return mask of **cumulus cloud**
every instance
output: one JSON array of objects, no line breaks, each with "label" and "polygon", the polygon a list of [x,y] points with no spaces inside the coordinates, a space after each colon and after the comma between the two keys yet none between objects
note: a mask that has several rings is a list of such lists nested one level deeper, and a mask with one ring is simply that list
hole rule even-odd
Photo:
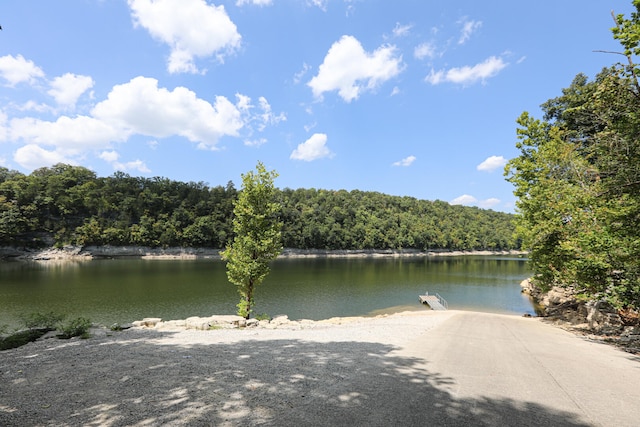
[{"label": "cumulus cloud", "polygon": [[[149,170],[143,161],[123,162],[108,157],[115,155],[110,150],[114,144],[126,142],[132,135],[141,135],[154,138],[183,137],[195,143],[202,149],[216,149],[219,139],[224,136],[240,137],[242,131],[245,137],[255,130],[261,132],[268,126],[287,120],[283,113],[275,114],[266,98],[259,97],[255,106],[248,96],[237,94],[237,105],[222,96],[216,97],[213,103],[200,98],[192,91],[184,87],[177,87],[172,90],[158,86],[158,80],[140,76],[126,83],[114,86],[106,98],[94,106],[88,115],[62,115],[50,121],[34,117],[22,117],[9,119],[5,113],[0,113],[0,140],[16,142],[21,142],[25,145],[15,152],[14,160],[23,167],[30,169],[60,162],[74,164],[88,154],[103,149],[101,157],[119,169],[145,172]],[[64,93],[67,97],[60,102],[71,102],[81,89],[76,89],[73,97],[64,88],[83,82],[79,87],[89,87],[89,81],[71,76],[59,81],[60,97]],[[254,138],[254,146],[265,142],[265,138]]]},{"label": "cumulus cloud", "polygon": [[316,133],[303,143],[299,144],[297,148],[291,153],[290,158],[296,160],[311,161],[333,156],[333,154],[326,145],[327,139],[327,134]]},{"label": "cumulus cloud", "polygon": [[471,35],[475,32],[483,25],[481,21],[470,20],[466,17],[459,21],[462,26],[460,37],[457,44],[464,44],[470,39]]},{"label": "cumulus cloud", "polygon": [[241,38],[236,26],[227,15],[224,6],[209,5],[205,0],[128,0],[128,4],[131,10],[135,25],[145,28],[154,38],[170,46],[171,50],[167,66],[170,73],[195,73],[200,72],[193,61],[197,57],[208,57],[216,55],[221,61],[225,54],[232,52],[240,46]]},{"label": "cumulus cloud", "polygon": [[10,86],[14,86],[20,83],[27,83],[32,84],[39,78],[43,78],[45,74],[42,69],[35,65],[31,60],[27,60],[21,55],[14,56],[10,55],[0,57],[0,76],[7,81]]},{"label": "cumulus cloud", "polygon": [[501,203],[500,199],[494,198],[488,198],[490,199],[483,200],[478,202],[478,207],[485,209],[490,209],[500,204]]},{"label": "cumulus cloud", "polygon": [[124,141],[130,135],[125,130],[116,128],[100,120],[93,117],[81,115],[74,117],[62,116],[53,121],[49,121],[28,117],[10,120],[9,139],[16,141],[21,140],[29,144],[52,146],[75,153],[89,149],[104,147],[111,142]]},{"label": "cumulus cloud", "polygon": [[61,151],[56,149],[52,150],[47,150],[35,144],[28,144],[18,149],[14,154],[14,161],[24,168],[33,170],[41,167],[48,166],[58,163],[63,163],[75,165],[77,164],[73,159],[64,155]]},{"label": "cumulus cloud", "polygon": [[76,75],[71,73],[67,73],[62,76],[56,77],[50,83],[51,88],[47,93],[53,97],[59,105],[67,107],[74,107],[79,97],[88,90],[94,86],[94,81],[90,76]]},{"label": "cumulus cloud", "polygon": [[99,156],[101,159],[109,163],[113,163],[119,160],[119,154],[115,151],[103,151]]},{"label": "cumulus cloud", "polygon": [[415,156],[411,155],[399,161],[393,163],[392,165],[394,166],[398,166],[407,167],[411,165],[417,159]]},{"label": "cumulus cloud", "polygon": [[436,85],[445,82],[464,85],[469,85],[479,82],[477,81],[485,82],[486,80],[495,76],[509,64],[498,57],[492,56],[483,62],[472,66],[467,66],[438,71],[432,70],[430,74],[424,80],[432,85]]},{"label": "cumulus cloud", "polygon": [[238,108],[225,97],[217,96],[214,105],[205,100],[198,98],[194,92],[184,87],[177,87],[171,91],[165,88],[159,88],[157,79],[143,77],[136,77],[127,83],[115,86],[104,101],[97,104],[92,111],[94,117],[118,130],[123,140],[132,134],[140,134],[160,138],[176,135],[184,137],[193,142],[199,143],[199,148],[215,148],[219,138],[225,135],[236,136],[243,125]]},{"label": "cumulus cloud", "polygon": [[478,202],[478,200],[474,197],[470,195],[465,194],[456,198],[449,203],[452,205],[472,205]]},{"label": "cumulus cloud", "polygon": [[337,90],[339,95],[347,102],[357,99],[363,91],[373,90],[385,82],[399,74],[402,70],[402,59],[394,46],[386,45],[380,47],[371,53],[366,52],[359,41],[355,37],[346,35],[332,45],[319,68],[318,73],[307,84],[312,89],[314,96],[321,98],[324,93]]},{"label": "cumulus cloud", "polygon": [[477,166],[477,170],[479,171],[492,172],[499,168],[506,166],[507,160],[502,156],[490,156]]},{"label": "cumulus cloud", "polygon": [[491,198],[483,200],[479,200],[473,196],[465,194],[456,198],[449,203],[452,205],[477,206],[484,209],[489,209],[494,207],[501,203],[500,199],[495,198]]}]

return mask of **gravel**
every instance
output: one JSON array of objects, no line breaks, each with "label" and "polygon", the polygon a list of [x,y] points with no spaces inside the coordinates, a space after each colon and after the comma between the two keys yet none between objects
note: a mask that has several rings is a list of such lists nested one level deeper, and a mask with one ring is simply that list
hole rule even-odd
[{"label": "gravel", "polygon": [[427,385],[433,380],[421,369],[419,361],[402,354],[402,350],[412,339],[451,317],[455,312],[418,311],[368,318],[338,318],[322,321],[286,322],[274,329],[256,328],[200,330],[134,328],[117,333],[104,329],[94,330],[92,338],[67,340],[49,339],[35,342],[16,349],[0,352],[0,426],[54,425],[59,426],[99,426],[214,425],[218,426],[255,425],[363,425],[416,424],[414,409],[420,405],[421,393],[435,391]]}]

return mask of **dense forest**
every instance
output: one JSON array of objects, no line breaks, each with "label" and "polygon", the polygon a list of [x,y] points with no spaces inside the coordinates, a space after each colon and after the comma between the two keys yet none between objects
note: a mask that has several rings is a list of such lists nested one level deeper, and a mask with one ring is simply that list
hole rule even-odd
[{"label": "dense forest", "polygon": [[[173,246],[223,248],[232,237],[233,204],[239,193],[230,181],[226,186],[211,187],[204,183],[185,183],[157,177],[153,178],[133,177],[120,172],[108,177],[97,177],[93,171],[77,166],[58,164],[51,167],[38,169],[28,175],[0,167],[0,245],[16,246],[109,245],[133,245],[157,247]],[[298,249],[407,249],[430,250],[506,250],[519,248],[519,243],[514,237],[513,215],[470,207],[452,205],[441,201],[428,201],[361,191],[334,191],[314,189],[282,189],[276,193],[281,209],[283,247]]]},{"label": "dense forest", "polygon": [[507,164],[507,178],[516,188],[518,233],[523,239],[523,247],[528,250],[536,282],[543,287],[568,286],[589,299],[606,299],[619,308],[640,308],[640,172],[640,68],[635,61],[640,52],[640,0],[634,0],[635,11],[628,20],[622,15],[615,16],[614,38],[620,41],[626,64],[619,63],[603,70],[591,81],[581,73],[561,95],[542,104],[544,119],[535,119],[525,111],[518,120],[519,155]]}]

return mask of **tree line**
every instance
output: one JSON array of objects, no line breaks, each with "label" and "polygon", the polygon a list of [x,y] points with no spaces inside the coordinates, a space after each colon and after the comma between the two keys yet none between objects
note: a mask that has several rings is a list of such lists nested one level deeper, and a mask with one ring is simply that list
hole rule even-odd
[{"label": "tree line", "polygon": [[543,120],[537,119],[525,112],[518,119],[519,156],[511,160],[506,168],[507,178],[516,188],[518,233],[523,239],[523,247],[529,250],[535,281],[543,287],[569,286],[589,299],[606,299],[619,308],[640,308],[640,182],[640,67],[633,61],[640,53],[640,0],[634,0],[635,11],[629,20],[622,15],[614,16],[613,37],[620,41],[626,61],[604,69],[591,81],[583,74],[577,75],[569,87],[562,90],[563,94],[542,104]]},{"label": "tree line", "polygon": [[[173,246],[223,248],[233,239],[233,208],[239,194],[231,181],[224,186],[210,186],[202,182],[181,182],[159,177],[136,177],[120,172],[108,177],[97,177],[94,172],[84,167],[59,164],[50,167],[40,168],[27,175],[0,167],[0,246],[98,245],[168,247]],[[454,206],[442,201],[429,201],[354,190],[290,189],[276,189],[275,198],[278,203],[284,247],[298,249],[326,249],[331,250],[364,249],[471,250],[503,250],[518,249],[520,242],[514,236],[513,215],[474,207]]]}]

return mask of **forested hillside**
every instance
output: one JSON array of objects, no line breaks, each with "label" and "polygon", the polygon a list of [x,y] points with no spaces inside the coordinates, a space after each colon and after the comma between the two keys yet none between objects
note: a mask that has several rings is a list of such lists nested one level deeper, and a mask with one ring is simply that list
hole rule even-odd
[{"label": "forested hillside", "polygon": [[[82,167],[59,164],[49,168],[41,168],[27,175],[0,167],[0,245],[27,246],[76,244],[81,245],[135,245],[157,247],[177,246],[223,248],[232,236],[233,203],[239,193],[233,184],[211,187],[204,183],[185,183],[162,178],[133,177],[119,172],[109,177],[97,177],[93,171]],[[278,191],[283,227],[283,242],[285,247],[303,249],[341,249],[500,250],[517,249],[520,243],[514,239],[513,215],[470,207],[453,206],[441,201],[428,201],[361,191],[334,191],[310,189],[284,189]]]}]

